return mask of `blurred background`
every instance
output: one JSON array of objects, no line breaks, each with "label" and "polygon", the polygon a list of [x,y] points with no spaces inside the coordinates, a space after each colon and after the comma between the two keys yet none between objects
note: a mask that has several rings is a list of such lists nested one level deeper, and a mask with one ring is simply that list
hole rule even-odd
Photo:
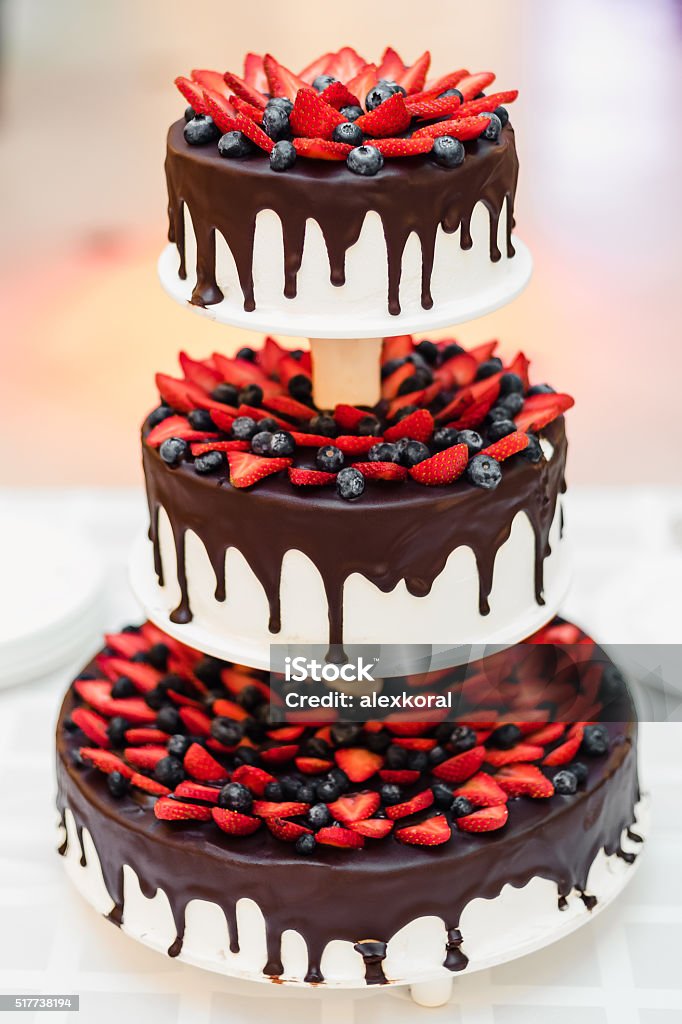
[{"label": "blurred background", "polygon": [[472,5],[436,0],[423,7],[411,0],[347,0],[339,10],[306,2],[229,4],[215,0],[118,0],[112,4],[79,0],[0,0],[2,35],[0,78],[0,290],[3,356],[0,383],[4,429],[3,484],[135,484],[139,481],[137,431],[144,413],[154,402],[153,373],[173,369],[180,346],[199,356],[245,343],[247,336],[194,317],[165,298],[155,278],[155,262],[165,239],[164,135],[184,106],[172,78],[197,66],[239,70],[245,50],[271,51],[296,71],[323,50],[350,43],[371,60],[390,42],[410,61],[430,47],[436,74],[458,66],[496,70],[500,88],[521,88],[513,113],[522,165],[517,210],[518,232],[534,253],[536,268],[531,286],[511,307],[456,331],[468,343],[499,335],[508,354],[520,346],[535,360],[535,375],[575,394],[578,403],[570,415],[571,483],[626,484],[679,482],[681,348],[677,320],[680,278],[682,145],[678,114],[681,79],[682,7],[678,0],[481,0]]}]

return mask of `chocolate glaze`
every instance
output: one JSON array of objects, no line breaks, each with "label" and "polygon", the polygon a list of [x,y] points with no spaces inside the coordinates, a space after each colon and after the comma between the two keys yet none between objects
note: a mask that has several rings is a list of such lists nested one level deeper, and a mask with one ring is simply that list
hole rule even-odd
[{"label": "chocolate glaze", "polygon": [[422,249],[422,308],[432,308],[431,283],[436,235],[439,227],[451,234],[461,228],[461,247],[471,249],[470,221],[476,203],[483,202],[490,215],[490,258],[494,263],[502,257],[496,242],[501,211],[507,206],[507,256],[514,256],[511,235],[518,168],[513,129],[507,124],[498,142],[478,140],[466,143],[467,157],[458,169],[443,168],[426,157],[387,160],[381,174],[365,179],[349,172],[344,162],[300,159],[287,174],[274,174],[264,153],[236,160],[221,158],[216,146],[192,147],[183,138],[184,121],[177,121],[169,130],[165,165],[168,189],[169,239],[176,244],[180,258],[179,277],[186,278],[184,206],[190,211],[197,243],[197,280],[191,302],[205,307],[224,299],[215,277],[215,232],[222,233],[235,260],[246,312],[256,309],[252,265],[256,215],[266,209],[274,211],[282,222],[284,257],[283,295],[289,299],[296,296],[298,270],[302,261],[306,219],[317,221],[328,250],[331,284],[344,285],[346,252],[359,238],[367,212],[376,211],[383,222],[388,270],[388,310],[393,316],[400,313],[399,292],[404,248],[411,233],[418,235]]},{"label": "chocolate glaze", "polygon": [[225,558],[228,547],[239,549],[263,587],[269,603],[271,633],[280,630],[280,580],[282,561],[288,549],[300,550],[310,558],[320,572],[326,592],[329,615],[329,638],[311,638],[311,642],[343,643],[343,585],[353,572],[361,573],[383,592],[390,592],[403,578],[411,595],[426,596],[454,550],[464,544],[473,550],[479,574],[479,609],[487,615],[497,553],[508,538],[517,512],[525,512],[535,535],[534,583],[537,602],[543,604],[543,564],[550,552],[549,535],[558,497],[563,488],[567,444],[562,417],[543,431],[555,449],[552,459],[533,464],[519,457],[506,464],[502,482],[493,493],[475,487],[462,478],[451,486],[426,488],[410,480],[396,485],[370,485],[358,503],[344,502],[333,493],[297,493],[286,476],[267,478],[249,492],[233,488],[222,475],[199,476],[188,463],[172,470],[143,442],[143,456],[155,566],[160,585],[165,581],[159,545],[158,518],[161,507],[168,515],[175,543],[181,601],[170,617],[176,624],[191,621],[184,552],[186,531],[194,531],[203,543],[215,573],[217,601],[225,600]]},{"label": "chocolate glaze", "polygon": [[99,854],[105,884],[115,906],[109,918],[119,925],[124,918],[123,864],[135,871],[145,896],[152,898],[159,888],[167,894],[178,934],[168,953],[172,956],[181,951],[187,905],[194,899],[208,900],[221,908],[227,920],[232,950],[237,948],[236,904],[241,897],[254,899],[265,915],[268,957],[262,971],[273,977],[281,974],[280,943],[285,929],[296,929],[307,943],[309,963],[307,982],[323,981],[320,964],[325,945],[334,938],[352,942],[365,956],[368,984],[383,981],[382,947],[401,928],[418,917],[433,915],[445,921],[444,965],[452,971],[463,970],[467,962],[458,925],[464,908],[475,898],[493,899],[509,884],[518,889],[538,876],[556,883],[560,901],[576,889],[588,907],[595,905],[595,897],[585,893],[590,866],[601,849],[611,856],[619,851],[622,832],[633,824],[639,795],[636,758],[635,722],[607,724],[613,744],[609,756],[591,761],[587,787],[573,796],[555,795],[550,802],[522,798],[512,802],[509,825],[499,832],[480,835],[453,830],[453,840],[436,848],[406,846],[391,838],[352,853],[328,847],[319,855],[303,860],[264,830],[235,840],[202,824],[170,825],[154,818],[152,797],[136,791],[115,802],[109,794],[104,776],[93,768],[77,769],[71,756],[80,741],[63,727],[74,706],[74,695],[68,693],[61,712],[57,736],[58,807],[63,818],[67,807],[75,818],[83,860],[82,832],[86,827]]}]

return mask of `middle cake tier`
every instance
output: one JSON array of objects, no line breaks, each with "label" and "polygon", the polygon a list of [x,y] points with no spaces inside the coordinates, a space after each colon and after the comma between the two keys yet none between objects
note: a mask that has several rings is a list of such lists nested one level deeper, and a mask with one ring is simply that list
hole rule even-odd
[{"label": "middle cake tier", "polygon": [[269,339],[261,350],[243,350],[235,360],[216,355],[199,363],[182,356],[183,380],[157,375],[162,405],[148,416],[143,429],[143,460],[150,513],[150,546],[133,576],[147,613],[190,643],[249,660],[272,643],[515,643],[553,617],[566,590],[567,570],[561,502],[567,445],[562,413],[573,401],[545,385],[530,385],[523,355],[504,365],[492,343],[467,351],[451,340],[436,344],[405,337],[384,342],[383,400],[372,409],[317,410],[306,392],[309,353],[290,353]]}]

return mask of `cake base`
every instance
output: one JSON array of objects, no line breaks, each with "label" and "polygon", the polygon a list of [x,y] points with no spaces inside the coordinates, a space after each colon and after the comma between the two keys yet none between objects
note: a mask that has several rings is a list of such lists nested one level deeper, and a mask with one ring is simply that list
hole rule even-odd
[{"label": "cake base", "polygon": [[[520,890],[506,886],[496,900],[475,900],[468,910],[467,932],[478,939],[476,953],[471,955],[464,973],[469,974],[503,964],[546,947],[589,923],[623,891],[639,866],[641,855],[629,864],[616,854],[608,856],[602,850],[594,861],[589,874],[588,893],[597,897],[595,906],[588,910],[586,895],[572,892],[562,913],[557,914],[556,886],[538,877]],[[281,976],[273,979],[239,961],[249,960],[249,941],[243,943],[239,954],[223,951],[214,957],[192,949],[190,926],[177,960],[205,970],[242,980],[304,988],[367,990],[366,979],[329,979],[311,984],[295,978]],[[96,850],[87,829],[83,833],[83,847],[87,864],[82,865],[81,848],[73,818],[67,808],[64,826],[59,827],[61,847],[66,843],[64,865],[69,877],[84,899],[99,913],[109,918],[114,908],[114,901],[106,890]],[[152,901],[142,894],[136,874],[126,867],[126,911],[120,926],[125,935],[167,956],[170,932],[164,926],[164,896],[158,892]],[[409,986],[412,999],[417,1005],[432,1007],[443,1005],[450,999],[457,977],[448,969],[419,966],[415,958],[414,970],[397,977],[388,977],[383,986]],[[649,801],[644,796],[635,808],[637,834],[645,841],[649,826]],[[197,930],[215,930],[217,924],[208,910],[198,909],[195,926]],[[621,844],[624,853],[642,854],[642,843],[632,842],[624,832]],[[257,915],[245,907],[245,918],[253,914],[252,942],[258,959],[259,940]],[[424,923],[423,936],[428,941],[428,919],[424,918],[408,926],[413,929]],[[514,923],[513,940],[509,941],[511,919]]]}]

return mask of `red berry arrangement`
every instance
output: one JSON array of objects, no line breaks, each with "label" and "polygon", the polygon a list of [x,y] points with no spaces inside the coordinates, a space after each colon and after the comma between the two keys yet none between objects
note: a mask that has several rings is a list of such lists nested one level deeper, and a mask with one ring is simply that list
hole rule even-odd
[{"label": "red berry arrangement", "polygon": [[228,71],[193,70],[190,77],[179,76],[174,82],[190,106],[186,114],[185,140],[191,145],[217,143],[221,156],[238,159],[260,151],[268,154],[273,171],[287,171],[299,156],[309,159],[346,161],[350,170],[359,175],[374,175],[383,167],[384,159],[429,154],[444,167],[458,167],[467,155],[463,143],[483,137],[496,142],[509,117],[504,105],[517,99],[517,90],[483,94],[496,78],[492,71],[472,74],[463,68],[427,82],[431,58],[428,50],[410,66],[389,46],[378,64],[369,63],[348,45],[337,52],[324,54],[296,75],[270,55],[247,54],[242,77]]}]

